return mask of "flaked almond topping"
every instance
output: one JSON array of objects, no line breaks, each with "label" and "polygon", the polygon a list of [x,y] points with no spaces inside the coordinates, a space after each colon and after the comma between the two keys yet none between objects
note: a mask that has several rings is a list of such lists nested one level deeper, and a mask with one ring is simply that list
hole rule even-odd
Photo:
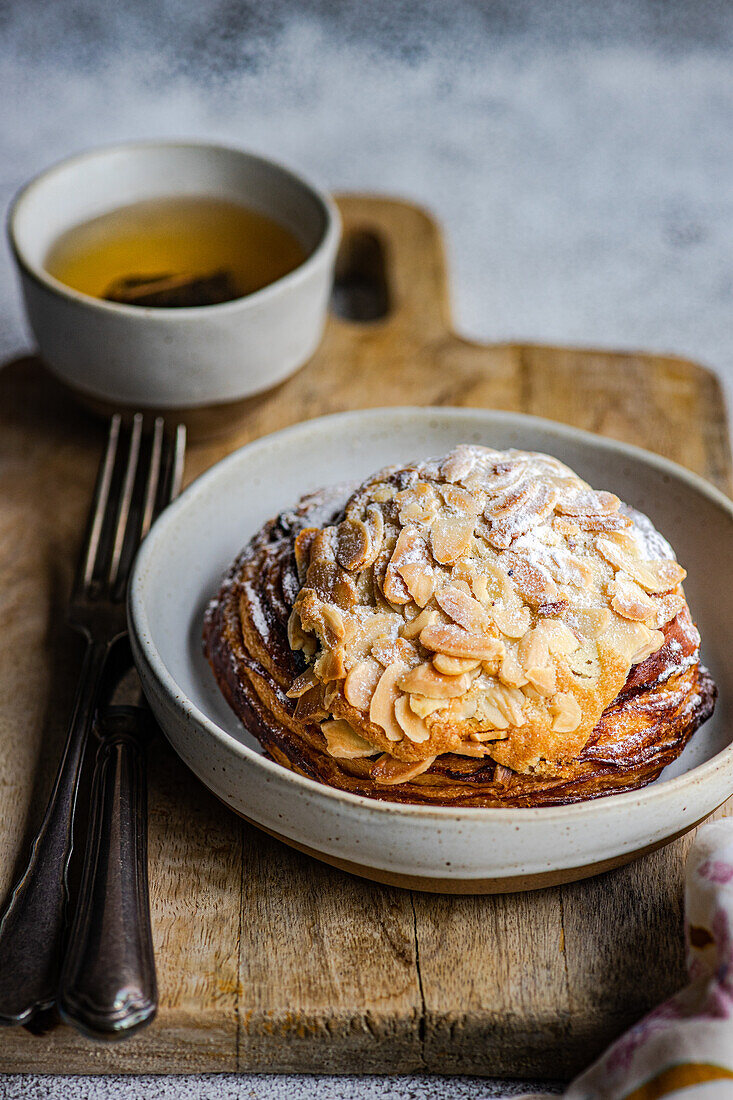
[{"label": "flaked almond topping", "polygon": [[352,578],[339,567],[336,563],[325,558],[315,557],[315,545],[318,541],[318,537],[314,542],[314,547],[311,553],[311,560],[307,571],[306,582],[307,588],[313,592],[321,601],[333,604],[344,610],[350,609],[357,602],[357,593]]},{"label": "flaked almond topping", "polygon": [[432,568],[424,563],[407,563],[399,567],[399,572],[411,597],[420,608],[424,608],[433,596],[436,586],[436,577]]},{"label": "flaked almond topping", "polygon": [[505,455],[498,456],[491,464],[488,473],[488,483],[493,494],[499,493],[519,484],[526,475],[527,469],[527,463],[529,456],[516,454],[509,456]]},{"label": "flaked almond topping", "polygon": [[437,495],[433,487],[425,482],[417,482],[414,486],[397,493],[394,499],[399,509],[399,521],[403,526],[409,523],[415,523],[419,525],[429,525],[435,517],[438,507],[438,500]]},{"label": "flaked almond topping", "polygon": [[372,697],[382,673],[382,668],[373,660],[363,660],[354,665],[349,671],[343,684],[344,696],[349,704],[359,711],[368,712]]},{"label": "flaked almond topping", "polygon": [[645,653],[654,632],[643,623],[621,617],[616,617],[613,626],[601,640],[599,646],[601,653],[606,646],[616,653],[624,662],[632,664],[636,654]]},{"label": "flaked almond topping", "polygon": [[511,651],[507,650],[499,667],[498,674],[501,681],[507,685],[513,687],[520,687],[528,682],[522,666],[515,656]]},{"label": "flaked almond topping", "polygon": [[522,726],[526,720],[523,711],[524,698],[522,692],[514,688],[495,683],[491,687],[489,695],[493,702],[512,725]]},{"label": "flaked almond topping", "polygon": [[317,684],[318,680],[312,668],[308,668],[302,673],[296,677],[286,693],[287,697],[293,699],[298,699]]},{"label": "flaked almond topping", "polygon": [[530,482],[519,489],[506,495],[497,502],[489,502],[485,511],[489,526],[489,542],[498,549],[507,549],[515,538],[529,531],[552,513],[557,499],[557,491],[554,486],[540,482]]},{"label": "flaked almond topping", "polygon": [[401,605],[409,602],[412,597],[408,588],[401,574],[402,569],[411,564],[427,563],[427,551],[424,539],[417,528],[412,525],[401,529],[391,558],[387,567],[382,587],[384,595],[391,603]]},{"label": "flaked almond topping", "polygon": [[452,564],[466,552],[472,540],[474,527],[473,519],[467,520],[442,515],[438,515],[432,526],[430,535],[431,549],[436,561],[441,564]]},{"label": "flaked almond topping", "polygon": [[555,618],[564,614],[570,604],[566,598],[559,598],[552,601],[541,603],[537,608],[537,616],[544,618]]},{"label": "flaked almond topping", "polygon": [[323,602],[310,588],[302,588],[296,598],[290,617],[291,622],[297,621],[301,629],[308,633],[314,633],[316,623],[320,621],[320,612]]},{"label": "flaked almond topping", "polygon": [[471,582],[471,586],[474,596],[484,605],[493,604],[500,600],[510,601],[516,597],[506,572],[501,568],[488,560],[482,560],[475,570]]},{"label": "flaked almond topping", "polygon": [[305,528],[298,532],[294,542],[294,551],[298,576],[301,586],[305,580],[310,557],[310,552],[312,544],[315,538],[319,533],[319,528]]},{"label": "flaked almond topping", "polygon": [[478,743],[469,741],[462,741],[458,746],[452,747],[450,751],[454,754],[460,756],[464,756],[474,758],[484,758],[488,753],[488,748]]},{"label": "flaked almond topping", "polygon": [[396,624],[400,621],[394,612],[377,611],[365,618],[359,619],[352,617],[349,621],[347,648],[350,655],[358,660],[367,656],[370,652],[373,645],[379,641],[389,640],[393,637]]},{"label": "flaked almond topping", "polygon": [[440,493],[448,509],[455,514],[461,516],[478,516],[484,509],[486,502],[486,494],[471,490],[451,484],[441,486]]},{"label": "flaked almond topping", "polygon": [[582,711],[574,695],[562,692],[555,695],[549,706],[549,711],[553,717],[552,728],[556,733],[569,733],[575,731],[580,724],[582,717]]},{"label": "flaked almond topping", "polygon": [[489,619],[486,611],[480,602],[453,585],[447,585],[436,592],[436,601],[441,608],[452,620],[465,629],[476,634],[481,634],[487,632],[489,628]]},{"label": "flaked almond topping", "polygon": [[649,593],[668,593],[684,580],[686,572],[676,561],[665,559],[646,561],[634,557],[623,549],[618,543],[610,539],[600,538],[596,541],[598,549],[605,559],[618,570],[622,570]]},{"label": "flaked almond topping", "polygon": [[359,519],[346,519],[338,526],[337,537],[338,544],[337,553],[337,559],[340,565],[347,570],[356,571],[363,569],[367,561],[371,545],[366,525]]},{"label": "flaked almond topping", "polygon": [[340,693],[338,681],[330,681],[323,687],[323,697],[324,705],[331,713],[333,710],[334,704]]},{"label": "flaked almond topping", "polygon": [[370,550],[364,568],[370,567],[376,559],[382,547],[384,535],[384,520],[381,508],[377,503],[371,502],[367,507],[364,521],[368,531],[370,543]]},{"label": "flaked almond topping", "polygon": [[479,701],[476,713],[477,718],[485,725],[494,730],[507,730],[510,724],[507,718],[489,698]]},{"label": "flaked almond topping", "polygon": [[441,653],[435,653],[432,659],[435,669],[444,675],[455,676],[474,671],[481,664],[480,659],[451,657]]},{"label": "flaked almond topping", "polygon": [[587,563],[577,556],[563,549],[549,547],[547,556],[546,564],[556,583],[563,585],[570,585],[583,590],[589,589],[594,581],[594,572]]},{"label": "flaked almond topping", "polygon": [[631,665],[637,665],[659,650],[664,643],[664,633],[659,630],[652,630],[644,627],[647,632],[647,636],[634,653],[631,658]]},{"label": "flaked almond topping", "polygon": [[518,646],[517,655],[526,673],[528,668],[544,667],[550,663],[549,640],[546,631],[538,626],[527,631],[520,641]]},{"label": "flaked almond topping", "polygon": [[595,532],[613,532],[620,531],[632,525],[632,521],[627,517],[620,513],[614,513],[616,514],[588,516],[574,516],[573,518],[577,527],[582,531]]},{"label": "flaked almond topping", "polygon": [[685,599],[673,593],[654,598],[656,607],[654,615],[650,616],[648,624],[657,628],[660,628],[673,620],[683,609],[686,605]]},{"label": "flaked almond topping", "polygon": [[383,668],[387,668],[391,664],[399,658],[394,644],[394,640],[390,637],[380,637],[375,640],[371,647],[370,652],[371,657],[379,663]]},{"label": "flaked almond topping", "polygon": [[422,743],[429,739],[430,732],[424,720],[417,715],[410,707],[408,697],[403,695],[395,702],[395,718],[408,739],[416,744]]},{"label": "flaked almond topping", "polygon": [[424,628],[420,635],[420,642],[427,649],[455,657],[478,658],[482,660],[500,659],[504,652],[504,646],[500,641],[487,635],[481,636],[473,634],[460,627],[435,624]]},{"label": "flaked almond topping", "polygon": [[507,571],[516,588],[527,604],[535,608],[554,601],[558,598],[558,591],[555,582],[546,570],[531,564],[524,558],[512,553],[502,554]]},{"label": "flaked almond topping", "polygon": [[[395,490],[393,485],[385,482],[376,485],[372,485],[370,495],[372,501],[378,504],[385,504],[393,498]],[[347,507],[347,515],[350,510]]]},{"label": "flaked almond topping", "polygon": [[377,639],[371,649],[371,656],[386,668],[395,661],[400,661],[406,666],[416,663],[419,659],[416,648],[401,636],[395,639],[390,638]]},{"label": "flaked almond topping", "polygon": [[323,605],[321,612],[323,627],[323,635],[324,645],[333,646],[344,640],[345,634],[344,620],[342,615],[338,608],[327,605]]},{"label": "flaked almond topping", "polygon": [[339,759],[352,759],[363,758],[376,755],[379,751],[360,736],[346,720],[337,719],[322,722],[320,727],[327,743],[327,750],[332,757]]},{"label": "flaked almond topping", "polygon": [[461,722],[473,718],[476,712],[478,705],[478,697],[469,695],[457,699],[451,700],[446,707],[446,717],[449,722]]},{"label": "flaked almond topping", "polygon": [[470,558],[466,558],[455,563],[451,566],[449,575],[451,583],[469,595],[472,595],[472,586],[476,571],[476,562]]},{"label": "flaked almond topping", "polygon": [[513,605],[496,605],[491,608],[490,614],[493,621],[502,634],[511,639],[520,639],[531,625],[531,616],[529,610],[523,605],[518,603]]},{"label": "flaked almond topping", "polygon": [[487,604],[490,600],[489,587],[489,579],[486,574],[482,573],[475,573],[471,579],[471,587],[475,597],[483,604]]},{"label": "flaked almond topping", "polygon": [[311,657],[316,652],[317,646],[316,640],[313,635],[304,631],[302,625],[298,612],[294,609],[289,618],[287,627],[288,641],[291,649],[295,651],[299,650],[304,652],[307,657]]},{"label": "flaked almond topping", "polygon": [[397,680],[405,673],[405,666],[400,662],[394,662],[382,673],[371,700],[369,714],[370,720],[376,725],[383,729],[389,741],[400,741],[403,736],[403,732],[396,720],[394,710],[395,704],[400,695],[400,691],[397,685]]},{"label": "flaked almond topping", "polygon": [[537,690],[533,684],[528,682],[522,687],[522,691],[526,699],[536,703],[546,703],[547,700],[544,694]]},{"label": "flaked almond topping", "polygon": [[399,633],[406,639],[412,639],[418,637],[422,630],[426,627],[436,622],[438,618],[437,612],[433,609],[425,608],[413,619],[402,626]]},{"label": "flaked almond topping", "polygon": [[464,673],[457,675],[444,675],[438,672],[431,664],[426,662],[407,672],[398,679],[397,686],[404,692],[423,695],[432,698],[448,699],[463,695],[470,688],[471,680],[469,673]]},{"label": "flaked almond topping", "polygon": [[570,488],[564,490],[555,505],[555,509],[558,513],[576,516],[587,516],[612,514],[618,511],[620,504],[619,498],[610,492],[598,491],[588,488]]},{"label": "flaked almond topping", "polygon": [[614,610],[625,618],[637,621],[644,622],[656,613],[657,607],[654,600],[624,570],[619,570],[608,587],[609,593],[612,597],[611,603]]},{"label": "flaked almond topping", "polygon": [[564,622],[557,620],[543,620],[537,624],[537,629],[542,631],[546,639],[550,653],[556,656],[564,656],[575,652],[579,647],[578,639]]},{"label": "flaked almond topping", "polygon": [[552,695],[557,688],[555,665],[550,661],[549,640],[543,626],[539,625],[528,631],[517,647],[517,657],[522,664],[527,681],[542,695]]},{"label": "flaked almond topping", "polygon": [[[525,480],[518,484],[514,483],[503,492],[498,493],[490,498],[485,509],[485,517],[492,522],[499,522],[513,516],[525,505],[531,500],[532,492],[532,485]],[[496,485],[492,483],[492,490],[496,490]]]},{"label": "flaked almond topping", "polygon": [[538,691],[540,695],[548,697],[553,695],[556,691],[557,687],[556,672],[553,665],[546,665],[544,666],[532,666],[525,669],[525,674],[529,683]]},{"label": "flaked almond topping", "polygon": [[435,756],[416,762],[406,762],[400,761],[388,754],[383,754],[376,762],[371,771],[371,778],[380,785],[394,785],[406,782],[427,771],[434,761]]},{"label": "flaked almond topping", "polygon": [[483,697],[479,701],[475,716],[482,724],[498,730],[505,730],[511,726],[521,727],[526,721],[523,711],[524,696],[520,691],[497,682],[489,686]]},{"label": "flaked almond topping", "polygon": [[634,534],[627,531],[615,532],[608,536],[607,542],[616,547],[626,555],[636,560],[640,559],[641,555],[641,549]]},{"label": "flaked almond topping", "polygon": [[298,698],[295,710],[295,719],[300,722],[307,723],[317,723],[329,717],[329,709],[324,705],[323,690],[323,685],[319,683]]},{"label": "flaked almond topping", "polygon": [[493,730],[474,730],[469,735],[469,739],[478,743],[483,743],[489,741],[502,740],[506,739],[506,734],[502,731],[500,736]]},{"label": "flaked almond topping", "polygon": [[[378,610],[386,610],[391,611],[396,609],[388,603],[383,594],[382,587],[390,560],[392,555],[389,547],[383,545],[383,547],[373,565],[371,571],[372,586],[374,601]],[[400,606],[395,605],[398,613],[400,613]]]},{"label": "flaked almond topping", "polygon": [[310,542],[309,561],[309,566],[313,566],[316,563],[335,563],[335,552],[333,543],[331,530],[326,529],[319,529]]},{"label": "flaked almond topping", "polygon": [[614,615],[608,607],[573,609],[571,626],[579,632],[581,636],[589,636],[593,638],[599,638],[610,628],[614,621]]},{"label": "flaked almond topping", "polygon": [[351,571],[360,571],[372,565],[381,549],[384,530],[384,523],[381,511],[376,505],[372,504],[368,507],[364,522],[359,517],[347,517],[337,528],[337,560],[342,567]]},{"label": "flaked almond topping", "polygon": [[421,718],[425,718],[437,710],[443,709],[446,705],[446,701],[442,699],[435,699],[420,695],[410,695],[408,698],[409,705],[412,711]]},{"label": "flaked almond topping", "polygon": [[440,472],[443,478],[452,483],[458,482],[471,473],[476,463],[476,453],[469,445],[460,445],[451,452],[443,461],[440,468]]},{"label": "flaked almond topping", "polygon": [[568,540],[569,544],[571,540],[574,541],[581,535],[581,529],[574,520],[575,518],[568,517],[556,514],[552,520],[552,531]]},{"label": "flaked almond topping", "polygon": [[324,682],[341,679],[346,676],[345,655],[343,646],[339,646],[332,650],[325,650],[319,655],[314,664],[314,670],[317,677]]}]

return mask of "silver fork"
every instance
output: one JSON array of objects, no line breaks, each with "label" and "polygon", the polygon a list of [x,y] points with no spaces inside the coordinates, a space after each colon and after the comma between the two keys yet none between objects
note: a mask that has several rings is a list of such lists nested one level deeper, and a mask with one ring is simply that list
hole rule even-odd
[{"label": "silver fork", "polygon": [[111,419],[106,451],[100,467],[84,545],[75,580],[68,614],[68,624],[83,635],[87,642],[63,754],[41,827],[33,842],[29,863],[12,891],[0,924],[0,1025],[26,1024],[38,1013],[51,1007],[56,1000],[63,954],[68,894],[68,869],[72,848],[76,797],[83,758],[94,719],[108,657],[113,646],[126,634],[125,600],[128,577],[136,549],[149,530],[156,513],[177,494],[181,481],[186,432],[181,425],[169,441],[162,418],[156,419],[149,448],[147,471],[140,465],[143,448],[143,415],[135,414],[126,452],[123,445],[122,421],[118,414]]}]

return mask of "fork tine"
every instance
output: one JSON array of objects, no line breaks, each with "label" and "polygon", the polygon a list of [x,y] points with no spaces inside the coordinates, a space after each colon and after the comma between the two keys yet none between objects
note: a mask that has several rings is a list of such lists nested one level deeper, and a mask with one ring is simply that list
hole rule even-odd
[{"label": "fork tine", "polygon": [[149,461],[148,476],[146,481],[142,517],[140,528],[140,542],[144,539],[148,533],[154,517],[156,500],[160,481],[165,424],[162,417],[155,418]]},{"label": "fork tine", "polygon": [[180,493],[183,475],[186,443],[186,428],[184,424],[178,424],[174,439],[170,481],[167,495],[166,504],[174,500]]},{"label": "fork tine", "polygon": [[133,420],[128,457],[121,494],[108,577],[108,583],[113,589],[116,585],[118,580],[120,563],[124,546],[139,457],[143,423],[143,417],[142,413],[136,413]]},{"label": "fork tine", "polygon": [[85,550],[77,580],[76,588],[88,588],[92,582],[99,549],[104,519],[108,503],[119,440],[121,424],[121,418],[118,413],[111,418],[105,455],[98,479],[92,509],[92,518]]}]

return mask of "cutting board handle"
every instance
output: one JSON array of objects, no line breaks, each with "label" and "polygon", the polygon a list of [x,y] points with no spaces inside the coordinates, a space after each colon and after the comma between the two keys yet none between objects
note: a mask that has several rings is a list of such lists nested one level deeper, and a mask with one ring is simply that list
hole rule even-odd
[{"label": "cutting board handle", "polygon": [[[343,221],[343,239],[337,269],[337,287],[340,273],[346,282],[360,279],[372,285],[365,309],[366,316],[358,316],[358,311],[339,310],[342,319],[349,323],[367,323],[392,331],[397,329],[423,344],[446,336],[451,330],[445,251],[440,228],[428,213],[413,204],[375,196],[350,194],[336,197]],[[357,270],[347,270],[351,264]]]}]

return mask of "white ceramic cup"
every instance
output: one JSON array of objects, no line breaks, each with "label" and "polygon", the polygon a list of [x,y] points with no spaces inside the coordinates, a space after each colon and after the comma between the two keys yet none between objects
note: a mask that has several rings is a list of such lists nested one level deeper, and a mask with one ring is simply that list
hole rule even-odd
[{"label": "white ceramic cup", "polygon": [[[233,402],[276,385],[305,362],[317,347],[325,321],[340,230],[339,212],[329,196],[279,164],[237,149],[202,143],[130,143],[96,150],[67,159],[34,178],[16,197],[9,216],[9,238],[19,272],[29,322],[46,365],[80,395],[104,406],[184,410]],[[203,195],[241,203],[276,220],[293,232],[306,251],[306,260],[286,276],[245,297],[215,305],[191,308],[147,308],[100,300],[67,287],[44,270],[46,255],[60,235],[74,226],[119,207],[142,200],[185,195]]]}]

